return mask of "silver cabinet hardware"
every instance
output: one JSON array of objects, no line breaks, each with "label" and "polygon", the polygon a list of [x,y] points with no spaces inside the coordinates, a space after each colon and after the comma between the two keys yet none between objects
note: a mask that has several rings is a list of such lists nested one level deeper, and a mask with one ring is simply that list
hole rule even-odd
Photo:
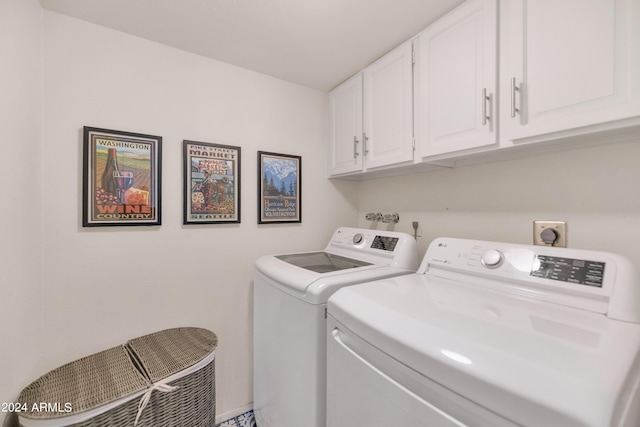
[{"label": "silver cabinet hardware", "polygon": [[354,159],[358,159],[357,158],[359,154],[357,150],[357,145],[359,142],[356,136],[354,136],[353,149],[353,153]]},{"label": "silver cabinet hardware", "polygon": [[516,92],[520,92],[520,99],[522,102],[522,94],[520,85],[516,85],[516,79],[514,76],[511,80],[511,118],[515,118],[517,113],[520,114],[521,112],[521,108],[517,108],[516,105]]},{"label": "silver cabinet hardware", "polygon": [[366,133],[367,132],[363,132],[363,151],[365,159],[369,151],[367,147],[367,143],[369,139],[369,138]]},{"label": "silver cabinet hardware", "polygon": [[[483,88],[482,95],[482,125],[485,126],[491,119],[492,104],[491,103],[491,94],[487,95],[487,91],[486,88]],[[487,110],[487,107],[487,103],[489,103],[489,106]]]}]

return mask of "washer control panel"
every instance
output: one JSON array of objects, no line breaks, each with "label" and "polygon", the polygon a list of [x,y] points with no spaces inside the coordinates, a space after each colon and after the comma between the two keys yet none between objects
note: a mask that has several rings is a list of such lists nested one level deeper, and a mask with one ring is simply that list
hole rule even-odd
[{"label": "washer control panel", "polygon": [[376,235],[373,240],[371,244],[371,248],[380,250],[393,252],[398,244],[399,238],[397,237],[386,236]]},{"label": "washer control panel", "polygon": [[360,259],[375,264],[399,266],[416,272],[418,265],[417,245],[414,238],[406,233],[390,231],[340,227],[334,233],[325,251],[343,256]]},{"label": "washer control panel", "polygon": [[399,238],[390,236],[375,235],[372,240],[370,239],[366,239],[363,233],[356,233],[353,237],[353,245],[356,247],[370,242],[370,248],[380,250],[393,252],[398,244]]},{"label": "washer control panel", "polygon": [[374,230],[346,229],[342,228],[337,231],[332,238],[331,243],[336,246],[351,246],[357,249],[372,249],[390,252],[394,252],[400,241],[408,236],[403,233],[389,232],[385,232]]}]

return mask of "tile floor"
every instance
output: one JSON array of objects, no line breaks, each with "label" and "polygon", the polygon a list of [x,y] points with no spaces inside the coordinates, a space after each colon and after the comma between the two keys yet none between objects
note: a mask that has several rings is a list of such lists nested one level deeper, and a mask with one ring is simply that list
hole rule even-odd
[{"label": "tile floor", "polygon": [[253,411],[252,410],[231,419],[222,422],[216,427],[256,427],[256,423]]}]

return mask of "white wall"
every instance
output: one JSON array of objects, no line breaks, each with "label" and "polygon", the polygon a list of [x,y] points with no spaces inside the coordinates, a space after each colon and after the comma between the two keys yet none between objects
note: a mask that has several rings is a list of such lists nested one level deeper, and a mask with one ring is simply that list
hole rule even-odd
[{"label": "white wall", "polygon": [[[46,326],[42,337],[43,353],[41,367],[44,372],[79,357],[121,343],[130,338],[166,328],[181,326],[205,327],[215,332],[220,340],[216,360],[218,419],[246,407],[252,403],[252,270],[254,260],[263,254],[318,249],[339,225],[356,223],[355,186],[351,183],[333,183],[325,179],[327,100],[326,94],[53,13],[45,12],[44,45],[43,205],[44,245],[43,321]],[[162,187],[162,227],[81,228],[82,129],[84,125],[163,136]],[[242,151],[241,224],[182,226],[182,139],[241,146]],[[302,224],[257,226],[257,150],[302,155]]]},{"label": "white wall", "polygon": [[[0,403],[15,401],[26,380],[36,374],[39,354],[39,319],[36,315],[40,305],[41,223],[40,199],[41,195],[40,141],[41,123],[41,54],[42,12],[37,0],[1,0],[0,8],[0,144],[2,155],[0,204],[0,309]],[[6,414],[0,413],[0,426]]]},{"label": "white wall", "polygon": [[640,236],[640,141],[627,142],[544,154],[513,160],[464,167],[415,175],[373,180],[362,182],[358,198],[359,227],[372,227],[364,218],[366,212],[399,212],[401,220],[394,229],[412,233],[411,220],[419,218],[424,235],[419,240],[419,248],[423,256],[430,241],[441,236],[500,241],[527,244],[532,244],[532,220],[562,220],[568,222],[568,247],[616,252],[628,257],[640,268],[640,252],[637,241]]}]

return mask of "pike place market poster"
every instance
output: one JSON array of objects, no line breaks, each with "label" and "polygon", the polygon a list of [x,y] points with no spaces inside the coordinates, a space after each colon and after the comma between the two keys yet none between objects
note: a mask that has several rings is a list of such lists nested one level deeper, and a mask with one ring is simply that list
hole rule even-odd
[{"label": "pike place market poster", "polygon": [[184,140],[183,145],[184,169],[184,191],[183,224],[207,224],[240,223],[240,178],[241,148],[233,146]]},{"label": "pike place market poster", "polygon": [[150,135],[89,127],[84,127],[83,136],[83,227],[108,226],[161,225],[161,149],[162,137]]}]

